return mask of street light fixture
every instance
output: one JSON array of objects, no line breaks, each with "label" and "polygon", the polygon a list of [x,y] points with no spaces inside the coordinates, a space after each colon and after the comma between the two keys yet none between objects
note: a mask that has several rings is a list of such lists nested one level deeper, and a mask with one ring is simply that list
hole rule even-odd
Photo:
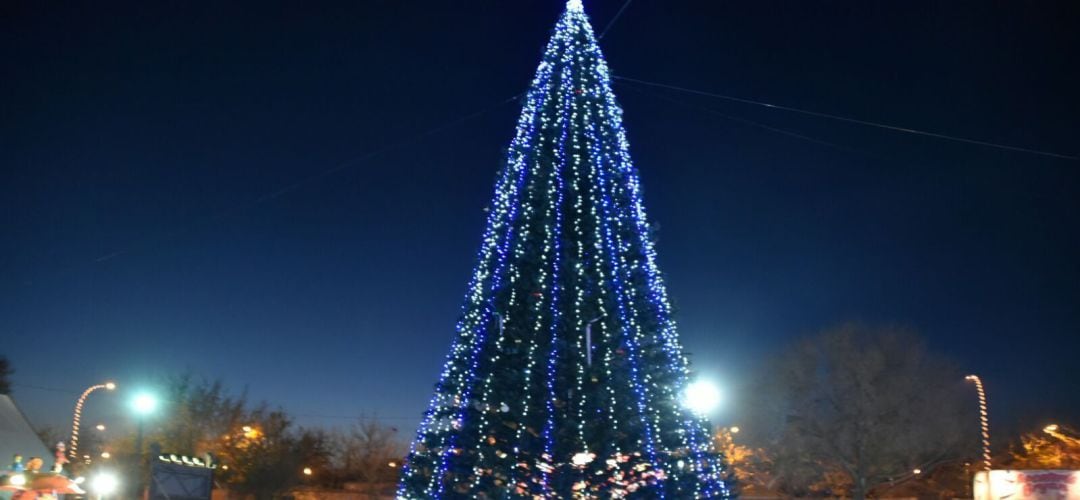
[{"label": "street light fixture", "polygon": [[137,424],[137,432],[135,444],[135,449],[136,457],[141,460],[142,454],[145,418],[156,410],[158,405],[158,401],[156,397],[149,393],[143,392],[136,395],[131,402],[131,407],[136,414]]},{"label": "street light fixture", "polygon": [[81,394],[76,403],[74,411],[71,438],[69,453],[70,458],[73,460],[77,457],[79,431],[82,409],[86,399],[92,393],[98,390],[103,389],[111,391],[116,389],[116,384],[112,382],[107,382],[102,384],[94,385],[88,388]]}]

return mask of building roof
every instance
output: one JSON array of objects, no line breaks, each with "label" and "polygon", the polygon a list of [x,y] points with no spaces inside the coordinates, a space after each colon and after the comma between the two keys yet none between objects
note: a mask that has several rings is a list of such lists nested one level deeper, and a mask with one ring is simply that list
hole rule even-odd
[{"label": "building roof", "polygon": [[45,446],[23,414],[18,408],[10,397],[6,395],[0,395],[0,470],[6,469],[10,466],[13,455],[18,454],[24,456],[24,463],[31,457],[40,457],[48,463],[52,455]]}]

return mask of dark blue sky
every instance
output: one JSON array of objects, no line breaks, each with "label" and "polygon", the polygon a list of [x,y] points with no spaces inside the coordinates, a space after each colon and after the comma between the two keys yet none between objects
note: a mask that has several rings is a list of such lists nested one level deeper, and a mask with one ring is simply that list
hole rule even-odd
[{"label": "dark blue sky", "polygon": [[[301,415],[300,423],[336,425],[345,421],[318,417],[374,413],[410,429],[423,411],[447,350],[476,249],[496,170],[512,132],[519,104],[497,105],[527,85],[562,4],[561,0],[497,2],[192,3],[5,3],[0,9],[0,333],[3,353],[16,365],[16,397],[35,422],[59,425],[68,419],[74,396],[27,386],[75,390],[112,376],[129,388],[161,375],[192,369]],[[1000,419],[1009,422],[1080,418],[1076,369],[1080,342],[1080,164],[872,129],[751,106],[617,84],[651,217],[660,227],[659,257],[679,313],[684,343],[700,370],[737,387],[758,363],[796,337],[849,320],[912,326],[968,370],[984,375]],[[602,43],[614,74],[1076,156],[1078,143],[1077,8],[1075,2],[638,2],[632,3]],[[483,108],[489,112],[370,159],[363,155]],[[622,0],[585,1],[598,30],[614,16]],[[718,112],[811,136],[825,145],[729,120]],[[120,398],[102,399],[95,412],[114,412]],[[297,184],[341,164],[347,168]]]}]

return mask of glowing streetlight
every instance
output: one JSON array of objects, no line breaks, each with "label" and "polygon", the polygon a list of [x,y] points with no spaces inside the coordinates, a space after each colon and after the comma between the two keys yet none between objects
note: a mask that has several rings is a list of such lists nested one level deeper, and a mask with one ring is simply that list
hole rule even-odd
[{"label": "glowing streetlight", "polygon": [[1080,439],[1066,434],[1068,429],[1063,428],[1057,424],[1052,424],[1045,427],[1043,431],[1047,434],[1057,439],[1072,445],[1080,445]]},{"label": "glowing streetlight", "polygon": [[[989,434],[988,412],[987,401],[982,380],[976,375],[967,375],[964,380],[974,383],[977,391],[979,410],[979,417],[982,439],[984,470],[991,471],[990,432]],[[989,485],[989,476],[987,476],[988,480]]]},{"label": "glowing streetlight", "polygon": [[715,385],[708,381],[700,380],[692,383],[688,386],[685,392],[685,406],[695,413],[702,416],[707,415],[716,409],[719,405],[722,398],[720,390]]},{"label": "glowing streetlight", "polygon": [[77,400],[74,411],[71,438],[69,450],[69,457],[74,460],[77,456],[79,430],[82,410],[85,401],[90,394],[98,390],[103,389],[111,391],[116,389],[116,384],[112,382],[107,382],[102,384],[94,385],[86,389]]},{"label": "glowing streetlight", "polygon": [[729,430],[732,434],[736,434],[740,432],[740,427],[736,426],[732,426]]},{"label": "glowing streetlight", "polygon": [[94,493],[100,497],[103,496],[111,495],[117,491],[119,486],[119,480],[113,473],[103,472],[91,479],[90,488]]},{"label": "glowing streetlight", "polygon": [[302,471],[302,473],[306,476],[310,476],[313,474],[313,470],[309,467],[304,467]]},{"label": "glowing streetlight", "polygon": [[103,432],[106,430],[106,426],[103,424],[98,424],[95,426],[96,430]]},{"label": "glowing streetlight", "polygon": [[148,393],[140,393],[132,399],[131,406],[138,416],[144,416],[148,415],[156,411],[158,404],[157,398]]},{"label": "glowing streetlight", "polygon": [[111,458],[111,453],[107,451],[103,452],[102,452],[100,456],[104,459],[108,459]]},{"label": "glowing streetlight", "polygon": [[[135,454],[137,462],[141,465],[144,461],[143,456],[143,446],[144,430],[146,417],[155,412],[158,406],[158,399],[153,395],[147,392],[142,392],[135,395],[130,404],[132,410],[136,413],[137,427],[137,431],[135,443]],[[136,491],[142,491],[142,486],[140,483]]]}]

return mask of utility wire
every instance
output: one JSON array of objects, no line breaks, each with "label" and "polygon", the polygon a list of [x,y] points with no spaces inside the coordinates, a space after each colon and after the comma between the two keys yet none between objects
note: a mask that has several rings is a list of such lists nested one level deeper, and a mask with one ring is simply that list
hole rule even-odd
[{"label": "utility wire", "polygon": [[[367,420],[382,421],[405,421],[418,420],[422,418],[420,414],[414,417],[390,416],[380,416],[376,414],[338,415],[287,412],[290,417],[299,417],[321,419],[356,420],[357,421]],[[24,389],[52,392],[75,395],[79,394],[83,391],[19,383],[13,383],[12,386]],[[173,402],[168,400],[161,400],[167,402]]]},{"label": "utility wire", "polygon": [[912,134],[1006,150],[1074,161],[1079,161],[1080,157],[1076,156],[1014,146],[914,129],[836,115],[758,101],[673,85],[613,75],[614,79],[648,86],[668,89],[692,94],[787,111],[812,116]]},{"label": "utility wire", "polygon": [[16,387],[34,390],[62,393],[69,394],[81,394],[82,391],[68,389],[56,388],[41,386],[27,384],[17,383],[12,383],[11,386]]},{"label": "utility wire", "polygon": [[649,92],[644,89],[629,85],[625,85],[624,88],[661,100],[668,102],[690,109],[701,111],[721,117],[735,122],[769,131],[794,138],[837,149],[847,151],[855,151],[847,147],[827,141],[808,136],[800,133],[768,125],[763,123],[724,113],[714,109],[684,102],[656,92]]},{"label": "utility wire", "polygon": [[603,39],[608,32],[616,23],[619,19],[623,13],[629,6],[633,0],[627,0],[619,10],[608,24],[607,24],[598,37],[598,39]]},{"label": "utility wire", "polygon": [[[396,149],[415,143],[465,122],[482,116],[520,98],[525,93],[520,93],[473,112],[445,122],[426,130],[395,141],[356,157],[342,162],[332,167],[284,186],[272,192],[265,193],[252,201],[219,211],[209,216],[207,220],[215,220],[237,212],[247,210],[285,195],[311,183],[355,166]],[[93,262],[100,263],[139,250],[136,246],[97,257]],[[143,245],[144,249],[163,240],[170,239],[184,232],[184,229],[171,231],[160,237]]]}]

